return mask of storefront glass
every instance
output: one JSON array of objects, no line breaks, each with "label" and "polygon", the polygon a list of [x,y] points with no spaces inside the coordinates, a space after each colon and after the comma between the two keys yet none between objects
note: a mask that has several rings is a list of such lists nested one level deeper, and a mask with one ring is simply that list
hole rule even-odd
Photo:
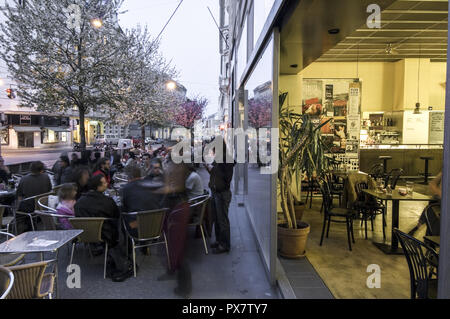
[{"label": "storefront glass", "polygon": [[[250,146],[254,143],[261,139],[270,139],[268,135],[260,136],[257,130],[261,128],[270,128],[272,124],[273,77],[273,48],[274,42],[272,38],[265,49],[245,85],[245,95],[246,99],[245,106],[247,109],[248,117],[247,121],[249,130],[248,139]],[[248,191],[245,195],[245,201],[257,235],[267,267],[270,268],[271,244],[271,209],[272,175],[268,174],[262,174],[260,169],[264,164],[258,160],[258,163],[252,163],[251,158],[256,156],[254,147],[250,147],[249,154],[250,162],[247,169],[247,174]],[[254,129],[254,133],[249,132]]]},{"label": "storefront glass", "polygon": [[237,66],[237,81],[240,81],[241,78],[247,62],[247,18],[245,18],[244,24],[238,49],[238,54],[237,59],[238,57]]},{"label": "storefront glass", "polygon": [[276,0],[254,0],[254,46],[256,43],[261,33],[268,16],[272,8],[275,1]]}]

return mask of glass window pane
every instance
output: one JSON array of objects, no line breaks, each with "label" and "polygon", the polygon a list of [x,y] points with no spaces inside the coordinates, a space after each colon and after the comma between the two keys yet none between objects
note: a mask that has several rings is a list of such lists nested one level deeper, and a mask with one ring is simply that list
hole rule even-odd
[{"label": "glass window pane", "polygon": [[[248,114],[248,127],[249,153],[248,176],[248,194],[245,195],[247,204],[254,223],[255,229],[264,253],[263,253],[268,269],[270,266],[270,259],[271,207],[271,198],[272,188],[271,183],[272,175],[268,174],[262,174],[260,168],[265,165],[263,158],[256,155],[263,152],[254,145],[261,141],[270,141],[270,135],[264,134],[258,129],[265,128],[271,128],[272,124],[273,76],[273,38],[267,45],[265,49],[245,85],[247,100],[245,104]],[[270,150],[270,144],[268,142],[266,150]],[[253,160],[257,157],[257,161]]]},{"label": "glass window pane", "polygon": [[247,62],[247,20],[245,17],[245,20],[238,49],[237,64],[237,73],[236,73],[238,77],[237,79],[238,83],[241,80],[242,74],[246,66]]},{"label": "glass window pane", "polygon": [[276,0],[254,0],[254,46],[256,43],[261,33],[268,16],[272,8],[275,1]]}]

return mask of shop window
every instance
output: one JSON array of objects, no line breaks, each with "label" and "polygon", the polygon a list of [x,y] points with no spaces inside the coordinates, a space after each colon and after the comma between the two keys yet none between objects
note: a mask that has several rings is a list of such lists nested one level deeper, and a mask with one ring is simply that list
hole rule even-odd
[{"label": "shop window", "polygon": [[1,145],[9,145],[9,130],[7,129],[2,129],[1,131],[0,129],[0,133]]},{"label": "shop window", "polygon": [[253,1],[254,9],[254,34],[253,39],[254,37],[254,45],[255,45],[264,27],[266,21],[275,1],[276,0],[255,0]]},{"label": "shop window", "polygon": [[243,26],[241,34],[241,36],[238,49],[237,60],[237,76],[238,76],[237,80],[240,81],[246,66],[247,62],[247,18],[246,16]]}]

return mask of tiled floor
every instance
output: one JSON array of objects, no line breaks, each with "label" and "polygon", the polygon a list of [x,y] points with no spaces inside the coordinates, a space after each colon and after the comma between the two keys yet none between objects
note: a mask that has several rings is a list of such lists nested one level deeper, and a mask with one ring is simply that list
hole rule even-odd
[{"label": "tiled floor", "polygon": [[[322,202],[321,197],[314,197],[312,209],[306,209],[303,220],[310,224],[311,228],[307,245],[306,259],[288,260],[279,258],[297,298],[338,298],[351,299],[360,298],[364,299],[379,298],[393,299],[404,298],[410,298],[410,284],[408,267],[404,255],[386,255],[374,246],[372,241],[382,241],[381,215],[376,219],[373,233],[368,226],[368,240],[364,239],[364,229],[357,220],[354,224],[355,242],[350,252],[348,248],[345,224],[332,224],[330,229],[329,238],[324,238],[323,246],[319,245],[324,216],[319,212]],[[414,226],[427,202],[400,202],[400,230],[407,232]],[[381,268],[381,288],[368,288],[367,283],[368,277],[373,273],[367,272],[368,266],[375,264]],[[390,241],[391,217],[391,204],[388,204],[387,227],[387,240]],[[428,187],[416,184],[415,191],[428,194]],[[420,239],[424,237],[425,228],[423,227],[416,232],[415,236]],[[326,293],[329,288],[330,294]]]}]

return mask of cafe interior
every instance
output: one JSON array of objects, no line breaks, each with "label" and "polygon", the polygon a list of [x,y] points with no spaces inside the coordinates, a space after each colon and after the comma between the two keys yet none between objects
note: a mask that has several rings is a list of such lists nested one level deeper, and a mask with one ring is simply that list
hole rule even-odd
[{"label": "cafe interior", "polygon": [[[415,265],[408,264],[403,247],[409,242],[393,232],[395,228],[432,248],[439,254],[439,198],[433,185],[438,185],[443,163],[444,119],[446,89],[448,12],[448,1],[399,1],[379,1],[381,20],[371,19],[365,9],[371,2],[361,1],[356,5],[350,1],[301,1],[283,21],[280,28],[280,49],[279,92],[287,92],[285,104],[298,113],[307,114],[323,123],[329,120],[320,130],[330,157],[334,159],[333,174],[329,181],[332,205],[328,207],[326,198],[316,180],[303,180],[299,197],[304,205],[301,219],[311,226],[306,248],[306,257],[335,298],[411,298],[411,272]],[[357,210],[351,229],[343,223],[333,223],[333,217],[344,211],[337,208]],[[381,272],[381,282],[370,285],[370,276],[375,268]],[[283,222],[280,205],[278,200],[278,218]],[[369,196],[373,202],[367,203]]]}]

